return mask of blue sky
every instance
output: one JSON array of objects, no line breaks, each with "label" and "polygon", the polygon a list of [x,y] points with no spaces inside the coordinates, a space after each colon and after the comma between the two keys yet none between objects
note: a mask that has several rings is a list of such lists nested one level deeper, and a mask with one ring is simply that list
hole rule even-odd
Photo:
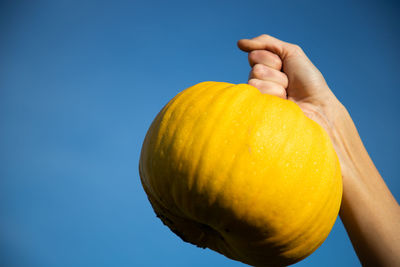
[{"label": "blue sky", "polygon": [[[227,266],[245,266],[209,250],[203,250],[181,241],[156,218],[141,187],[138,172],[138,161],[142,141],[153,118],[165,103],[181,90],[202,81],[211,80],[238,83],[246,82],[249,69],[246,54],[236,48],[236,40],[266,33],[300,45],[324,75],[330,87],[351,113],[367,149],[395,197],[400,200],[398,152],[400,148],[399,133],[399,73],[400,68],[399,5],[394,1],[204,1],[2,1],[0,5],[0,148],[0,266],[7,266]],[[338,219],[326,242],[313,255],[294,266],[360,266],[342,224]]]}]

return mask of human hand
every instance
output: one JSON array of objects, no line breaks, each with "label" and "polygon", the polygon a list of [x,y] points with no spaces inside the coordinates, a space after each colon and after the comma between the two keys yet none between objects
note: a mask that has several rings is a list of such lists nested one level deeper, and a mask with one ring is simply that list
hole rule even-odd
[{"label": "human hand", "polygon": [[[340,161],[343,174],[352,168],[348,167],[350,156],[346,154],[346,142],[351,139],[357,139],[358,135],[354,127],[348,127],[347,124],[353,124],[344,106],[337,99],[328,86],[324,78],[320,72],[313,64],[299,46],[285,42],[265,34],[251,39],[243,39],[238,41],[238,47],[242,50],[248,53],[249,63],[252,68],[250,72],[248,83],[253,86],[259,89],[262,93],[266,93],[290,100],[296,103],[302,110],[304,114],[326,129],[330,136]],[[349,129],[349,132],[343,133],[338,132],[338,130]],[[342,119],[346,116],[349,118],[347,121]],[[347,177],[351,175],[344,175]]]},{"label": "human hand", "polygon": [[241,50],[249,53],[249,62],[252,69],[250,73],[248,83],[257,88],[263,93],[271,94],[295,102],[303,111],[306,115],[321,125],[332,135],[334,121],[339,109],[344,109],[329,88],[320,72],[311,62],[299,46],[284,42],[266,34],[250,39],[245,39],[239,40],[238,45]]}]

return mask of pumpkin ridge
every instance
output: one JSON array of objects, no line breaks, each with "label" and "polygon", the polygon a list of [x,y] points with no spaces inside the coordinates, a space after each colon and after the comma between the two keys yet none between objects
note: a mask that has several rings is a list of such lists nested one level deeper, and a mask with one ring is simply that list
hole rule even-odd
[{"label": "pumpkin ridge", "polygon": [[[336,220],[336,216],[329,216],[327,213],[330,210],[336,210],[335,214],[339,213],[340,203],[340,198],[339,201],[334,197],[335,193],[336,192],[328,191],[328,195],[324,195],[324,199],[320,206],[318,210],[313,211],[312,216],[303,223],[308,224],[312,221],[316,222],[303,233],[309,240],[313,235],[325,233],[315,245],[313,248],[309,249],[308,255],[312,253],[325,241],[329,234],[327,230],[332,228]],[[293,243],[299,243],[299,245],[293,248],[287,251],[293,253],[304,247],[304,243],[300,240],[295,240],[294,238]],[[319,218],[324,217],[329,217],[330,217],[329,222],[324,221]],[[324,187],[332,187],[335,181],[331,181],[330,185]],[[316,188],[317,191],[322,188]]]},{"label": "pumpkin ridge", "polygon": [[[303,219],[297,221],[296,226],[292,225],[292,230],[285,233],[280,233],[279,238],[285,242],[280,244],[287,247],[287,244],[291,244],[294,248],[288,248],[289,250],[297,248],[297,244],[303,242],[302,238],[310,231],[302,232],[298,232],[298,228],[307,223],[314,220],[318,216],[318,212],[312,212],[311,216],[307,215],[302,215]],[[311,160],[316,160],[310,157],[310,153],[314,150],[314,148],[320,145],[321,140],[312,139],[309,145],[309,150],[303,155],[306,159],[304,166],[310,165]],[[305,176],[309,176],[305,167],[302,167],[301,172],[297,173],[297,179],[293,179],[299,182],[303,180],[301,177],[306,177],[306,179],[310,179]],[[313,190],[318,192],[319,191],[321,184],[320,182],[317,187]],[[306,123],[308,122],[302,119],[302,123]],[[293,202],[296,202],[298,200],[293,199]],[[300,125],[298,124],[295,126],[297,127]]]},{"label": "pumpkin ridge", "polygon": [[[238,151],[237,150],[235,154],[234,152],[234,157],[230,164],[230,169],[229,167],[225,175],[225,176],[229,177],[233,177],[234,170],[237,165],[238,160],[239,160],[241,155],[243,154]],[[262,111],[262,105],[259,104],[260,101],[262,101],[261,98],[255,98],[250,106],[251,108],[251,112],[254,112],[257,107],[257,110]],[[224,193],[221,190],[215,197],[218,202],[222,202],[221,198],[222,198]],[[220,187],[222,188],[226,187],[227,184],[231,183],[231,180],[229,179],[225,179],[225,180]],[[224,227],[219,227],[222,228],[226,228]],[[258,89],[257,92],[259,92]]]},{"label": "pumpkin ridge", "polygon": [[[231,124],[230,119],[236,120],[236,117],[232,117],[232,113],[236,108],[240,108],[240,105],[248,99],[248,96],[246,92],[241,90],[237,85],[231,90],[239,91],[230,100],[230,104],[228,109],[224,110],[224,113],[229,114],[229,116],[223,116],[223,114],[218,116],[220,121],[223,121],[214,129],[218,130],[220,126],[223,127]],[[209,185],[215,181],[209,179],[207,184],[207,188],[215,188],[212,190],[217,192],[210,198],[209,197],[210,204],[218,200],[218,196],[222,193],[219,189],[225,185],[225,184],[230,182],[229,179],[225,179],[219,186],[213,185],[215,186]],[[233,155],[233,159],[230,164],[234,166],[238,154],[241,154],[237,151],[232,153]],[[204,145],[202,154],[204,158],[208,153],[206,153],[205,149],[211,150],[210,146]],[[229,171],[233,168],[227,168],[228,172],[221,174],[221,176],[230,177]],[[208,145],[214,141],[212,137],[207,140]],[[226,150],[221,150],[223,151],[218,151],[223,155]],[[217,136],[216,140],[220,139]],[[228,111],[231,110],[231,112]]]},{"label": "pumpkin ridge", "polygon": [[[205,138],[201,139],[196,138],[196,140],[192,139],[192,143],[190,144],[190,148],[193,148],[193,144],[194,140],[196,143],[196,147],[200,147],[200,151],[196,153],[192,153],[192,157],[196,158],[192,167],[188,172],[188,177],[191,177],[192,182],[189,186],[188,190],[190,195],[196,195],[196,197],[200,197],[204,195],[205,181],[199,177],[203,176],[199,174],[199,173],[202,168],[202,166],[204,159],[202,156],[206,147],[207,147],[209,133],[207,133],[205,128],[200,128],[198,121],[196,121],[196,131],[192,134],[197,134],[200,132]],[[211,123],[213,125],[216,125],[220,118],[219,114],[223,113],[223,107],[220,102],[218,108],[216,105],[217,110],[212,111],[215,114],[209,114]],[[234,86],[230,86],[227,88],[222,88],[218,94],[214,94],[210,101],[211,102],[219,98],[223,95],[231,95],[235,93],[231,90],[227,89]],[[192,207],[190,214],[193,214],[193,209]],[[210,130],[214,126],[209,126]],[[191,150],[189,148],[188,152]],[[199,118],[196,119],[199,120]]]},{"label": "pumpkin ridge", "polygon": [[[313,210],[313,211],[310,216],[306,217],[306,219],[301,223],[306,224],[310,224],[310,222],[315,221],[316,223],[305,231],[304,234],[307,239],[310,239],[312,234],[324,228],[319,222],[322,222],[318,219],[323,216],[324,211],[329,210],[330,210],[330,206],[329,205],[332,201],[331,195],[334,193],[328,191],[328,195],[321,195],[318,201],[320,201],[321,205],[319,206],[318,210]],[[321,191],[328,186],[324,184],[326,183],[322,180],[315,189],[314,187],[314,191],[320,192]],[[298,243],[302,243],[300,237],[299,239],[299,235],[295,235],[293,239],[293,243]],[[321,164],[322,165],[326,165],[326,158],[324,158]],[[320,142],[318,143],[325,143],[325,138],[321,138]],[[326,174],[321,174],[322,179],[325,179]],[[323,237],[322,240],[326,240],[326,237]],[[320,144],[316,145],[320,146]],[[297,238],[297,242],[296,241]]]},{"label": "pumpkin ridge", "polygon": [[[178,208],[182,210],[188,203],[183,198],[183,192],[188,191],[190,195],[191,181],[195,179],[191,173],[190,175],[190,170],[187,170],[187,182],[185,179],[184,183],[188,185],[188,190],[180,185],[181,181],[180,179],[173,179],[172,183],[169,187],[173,189],[170,192],[173,201]],[[175,129],[170,131],[173,131],[173,135],[170,139],[171,141],[169,149],[173,149],[174,142],[176,141],[177,135],[182,135],[179,130],[177,125]],[[203,93],[211,89],[222,94],[224,92],[224,88],[213,86],[208,87],[200,92]],[[193,140],[193,134],[189,134],[186,138],[186,142],[190,142],[186,145],[186,150],[189,151],[192,149],[192,144],[190,143]],[[185,108],[185,111],[182,112],[182,116],[186,115],[188,109],[194,109],[194,111],[197,107],[195,103],[191,104],[188,102]],[[198,127],[197,121],[192,121],[191,133]],[[175,154],[176,158],[174,159],[177,161],[183,162],[182,156],[178,151],[178,154]],[[185,210],[185,212],[181,211],[183,213],[187,213],[188,210]]]},{"label": "pumpkin ridge", "polygon": [[[162,151],[161,147],[164,143],[166,138],[167,138],[166,133],[167,125],[171,124],[172,115],[179,103],[184,102],[190,102],[195,101],[195,98],[210,87],[214,85],[211,83],[208,87],[200,88],[196,90],[187,91],[183,91],[176,96],[173,100],[169,101],[167,105],[163,109],[160,113],[160,126],[156,130],[157,136],[149,136],[149,139],[156,138],[157,140],[155,146],[155,151]],[[153,189],[155,197],[160,195],[160,190],[157,189],[157,186],[151,184],[153,179],[147,179]],[[191,108],[191,105],[186,105],[185,111],[180,114],[180,117],[186,113],[187,109]],[[166,154],[170,153],[171,145],[163,152]],[[174,209],[178,209],[177,205],[173,202],[169,200],[169,204],[174,205]],[[145,142],[149,140],[146,135]],[[149,156],[148,154],[144,156]],[[176,132],[174,129],[174,133]],[[155,183],[155,181],[152,182]]]}]

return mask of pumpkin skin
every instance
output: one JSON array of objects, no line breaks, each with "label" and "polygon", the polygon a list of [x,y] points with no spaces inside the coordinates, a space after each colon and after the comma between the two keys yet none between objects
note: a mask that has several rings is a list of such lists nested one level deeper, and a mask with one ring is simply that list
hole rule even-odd
[{"label": "pumpkin skin", "polygon": [[301,109],[293,102],[259,92],[256,88],[246,84],[233,84],[218,82],[203,82],[183,91],[173,98],[158,114],[149,128],[142,147],[139,168],[142,185],[156,214],[170,229],[184,240],[203,248],[207,247],[235,260],[254,266],[282,266],[292,264],[308,256],[321,245],[328,235],[337,217],[342,197],[342,182],[339,162],[329,137],[322,127],[304,115]]}]

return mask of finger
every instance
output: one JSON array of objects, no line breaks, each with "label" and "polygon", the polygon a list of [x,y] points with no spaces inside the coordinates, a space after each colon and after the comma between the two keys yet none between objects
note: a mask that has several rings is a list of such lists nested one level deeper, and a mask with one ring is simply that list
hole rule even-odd
[{"label": "finger", "polygon": [[280,97],[280,98],[287,99],[287,94],[285,88],[278,84],[270,81],[265,81],[257,79],[249,79],[248,84],[253,86],[257,88],[260,92],[264,94],[268,94]]},{"label": "finger", "polygon": [[282,66],[282,61],[279,56],[269,51],[265,50],[254,50],[248,53],[249,64],[253,67],[256,64],[263,64],[277,70],[281,70]]},{"label": "finger", "polygon": [[238,47],[245,52],[249,52],[255,50],[267,50],[276,54],[283,60],[284,60],[288,57],[301,51],[301,49],[296,45],[282,41],[276,38],[269,35],[264,34],[259,36],[252,39],[242,39],[238,41]]},{"label": "finger", "polygon": [[250,74],[249,78],[252,79],[253,78],[265,81],[275,82],[284,88],[287,88],[288,84],[288,79],[286,75],[282,72],[278,70],[274,69],[262,64],[258,64],[254,65],[250,73]]}]

